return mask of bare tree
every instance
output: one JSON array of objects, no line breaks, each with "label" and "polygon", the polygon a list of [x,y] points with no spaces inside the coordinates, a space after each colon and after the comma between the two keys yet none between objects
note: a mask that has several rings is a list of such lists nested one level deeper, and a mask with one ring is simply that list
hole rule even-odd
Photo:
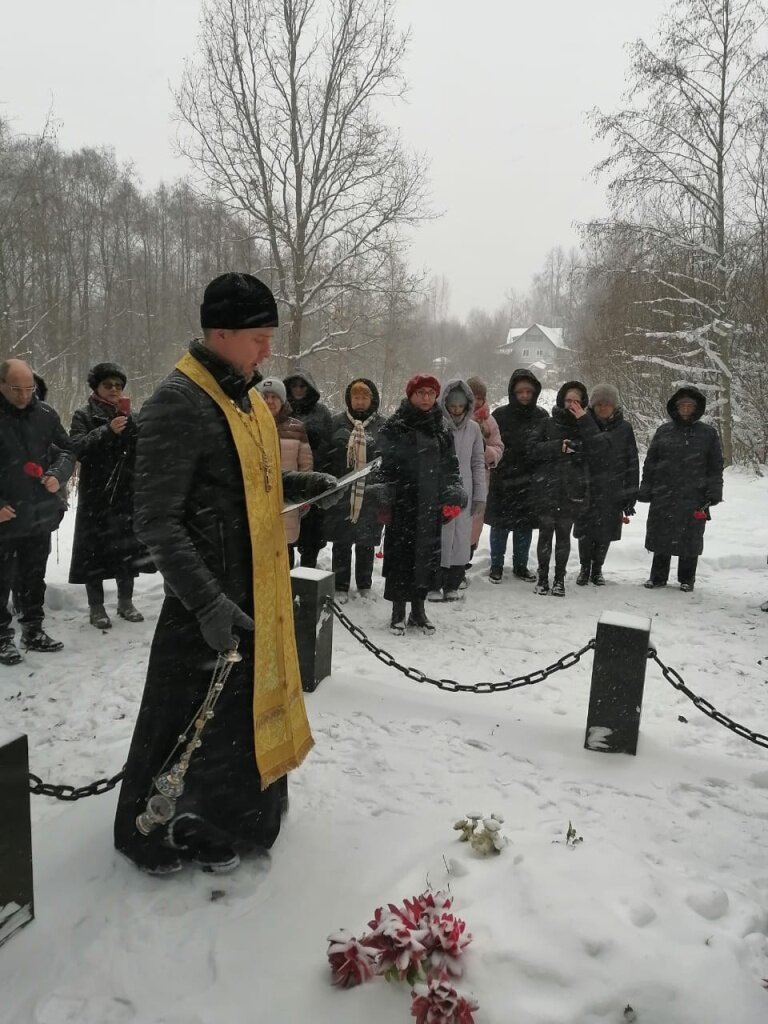
[{"label": "bare tree", "polygon": [[666,352],[655,356],[676,367],[684,379],[694,377],[710,394],[719,422],[726,461],[732,460],[734,346],[741,330],[731,287],[742,257],[737,220],[736,156],[740,139],[757,112],[764,87],[768,55],[757,43],[768,19],[763,0],[676,0],[662,22],[656,48],[638,40],[631,49],[629,104],[617,113],[593,113],[596,137],[610,140],[611,154],[597,166],[597,172],[610,175],[609,193],[615,220],[593,228],[638,234],[636,269],[643,269],[654,286],[644,301],[643,313],[631,327],[660,341],[666,337]]},{"label": "bare tree", "polygon": [[[405,85],[400,68],[408,37],[395,29],[391,0],[211,0],[204,7],[199,58],[188,66],[175,97],[181,125],[180,144],[214,194],[248,216],[254,236],[269,246],[271,279],[277,297],[288,308],[288,358],[291,363],[303,357],[302,333],[307,318],[321,318],[348,292],[374,289],[388,258],[393,238],[401,227],[413,224],[427,214],[426,166],[423,158],[404,152],[396,132],[386,125],[377,109],[380,101],[401,98]],[[315,339],[314,346],[335,342],[333,330]]]}]

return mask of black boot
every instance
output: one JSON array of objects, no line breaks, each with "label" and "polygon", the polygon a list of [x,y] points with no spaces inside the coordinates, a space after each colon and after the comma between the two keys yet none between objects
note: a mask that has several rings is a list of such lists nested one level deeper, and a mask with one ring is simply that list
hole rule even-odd
[{"label": "black boot", "polygon": [[424,598],[411,601],[411,611],[408,621],[409,626],[420,628],[424,634],[429,635],[435,633],[435,626],[427,617],[424,604]]},{"label": "black boot", "polygon": [[89,609],[90,624],[96,628],[106,630],[112,628],[112,623],[103,605],[92,605]]},{"label": "black boot", "polygon": [[564,577],[555,576],[552,588],[552,596],[559,597],[565,597]]},{"label": "black boot", "polygon": [[118,598],[117,611],[118,616],[132,623],[139,623],[144,621],[144,616],[136,608],[131,598]]},{"label": "black boot", "polygon": [[405,628],[406,605],[404,601],[393,601],[392,614],[390,626],[390,631],[393,635],[400,636],[404,635],[406,626]]},{"label": "black boot", "polygon": [[16,646],[12,637],[8,637],[0,640],[0,664],[9,666],[17,664],[22,661],[22,657]]},{"label": "black boot", "polygon": [[232,871],[239,866],[240,858],[224,832],[195,814],[182,814],[173,820],[168,828],[168,842],[182,859],[192,861],[208,873],[223,874]]},{"label": "black boot", "polygon": [[44,653],[54,653],[62,650],[64,646],[62,642],[53,640],[40,626],[24,630],[22,636],[22,645],[28,650]]},{"label": "black boot", "polygon": [[592,564],[591,581],[594,586],[602,586],[606,585],[606,582],[602,572],[602,566],[598,564]]},{"label": "black boot", "polygon": [[545,595],[549,593],[549,589],[548,568],[539,568],[537,582],[534,588],[534,593],[542,595]]},{"label": "black boot", "polygon": [[582,563],[579,573],[576,580],[576,586],[584,586],[588,585],[590,578],[590,564]]}]

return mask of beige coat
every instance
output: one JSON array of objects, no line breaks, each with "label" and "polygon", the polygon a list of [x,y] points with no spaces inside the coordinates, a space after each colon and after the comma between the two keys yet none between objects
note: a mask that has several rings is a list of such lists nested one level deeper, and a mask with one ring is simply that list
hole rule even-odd
[{"label": "beige coat", "polygon": [[[285,405],[275,420],[280,440],[281,454],[281,467],[283,471],[313,471],[313,456],[304,425],[301,421],[290,416]],[[298,539],[300,528],[300,516],[297,511],[283,516],[287,544],[294,544]]]}]

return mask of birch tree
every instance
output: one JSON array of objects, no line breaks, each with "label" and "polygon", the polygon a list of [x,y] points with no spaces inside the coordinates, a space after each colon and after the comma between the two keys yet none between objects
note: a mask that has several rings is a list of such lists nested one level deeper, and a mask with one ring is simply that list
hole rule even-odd
[{"label": "birch tree", "polygon": [[[263,269],[288,315],[288,360],[293,364],[308,352],[302,341],[306,320],[323,318],[347,292],[372,290],[380,280],[398,231],[419,221],[428,211],[425,160],[404,150],[397,134],[381,117],[382,103],[402,98],[405,87],[401,66],[408,38],[395,27],[392,0],[209,0],[204,9],[198,56],[188,66],[176,95],[182,151],[191,159],[207,189],[248,218],[253,236],[269,248],[270,266]],[[313,337],[312,352],[331,346],[344,335],[344,327]]]},{"label": "birch tree", "polygon": [[646,274],[652,286],[629,329],[658,343],[656,352],[644,357],[677,372],[680,381],[693,381],[707,391],[720,428],[727,463],[733,456],[733,379],[736,350],[742,331],[731,285],[741,266],[743,237],[738,224],[737,154],[742,137],[757,114],[765,88],[767,53],[758,43],[768,18],[763,0],[676,0],[661,25],[655,47],[638,40],[631,48],[627,105],[616,113],[593,112],[596,137],[609,141],[610,153],[595,170],[608,177],[613,219],[606,224],[592,224],[593,233],[616,231],[637,236],[635,269]]}]

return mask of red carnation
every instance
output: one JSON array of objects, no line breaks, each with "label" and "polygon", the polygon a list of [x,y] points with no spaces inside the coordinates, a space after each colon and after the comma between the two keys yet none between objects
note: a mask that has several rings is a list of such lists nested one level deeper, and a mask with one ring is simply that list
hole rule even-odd
[{"label": "red carnation", "polygon": [[706,520],[707,514],[705,510],[701,509],[696,509],[693,514],[693,518],[700,521],[702,520]]},{"label": "red carnation", "polygon": [[459,505],[443,505],[442,510],[442,514],[444,521],[448,522],[460,516],[462,510]]},{"label": "red carnation", "polygon": [[344,930],[328,937],[329,944],[328,959],[331,967],[333,984],[342,987],[352,987],[369,980],[376,974],[379,951],[375,948],[364,944]]},{"label": "red carnation", "polygon": [[23,472],[30,477],[38,479],[42,478],[44,472],[43,467],[39,464],[28,460],[23,467]]},{"label": "red carnation", "polygon": [[417,986],[412,993],[411,1015],[416,1018],[416,1024],[474,1024],[473,1012],[479,1008],[477,1002],[459,994],[451,984],[446,973],[442,972],[429,977],[426,985]]}]

